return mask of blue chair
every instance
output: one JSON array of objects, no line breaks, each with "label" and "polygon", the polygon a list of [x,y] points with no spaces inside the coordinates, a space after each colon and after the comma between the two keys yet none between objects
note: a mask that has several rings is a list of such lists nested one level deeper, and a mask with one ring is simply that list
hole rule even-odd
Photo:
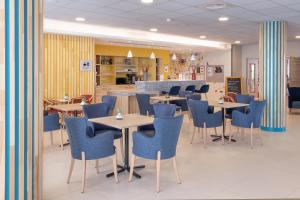
[{"label": "blue chair", "polygon": [[[155,118],[160,117],[170,117],[175,116],[176,110],[176,106],[173,104],[164,104],[156,103],[158,104],[153,104],[154,114],[154,116]],[[155,132],[155,129],[153,124],[148,125],[140,126],[138,128],[138,131],[145,135],[150,136],[154,136]]]},{"label": "blue chair", "polygon": [[177,179],[177,183],[181,183],[177,168],[176,161],[176,149],[179,136],[183,120],[183,115],[173,117],[160,117],[154,119],[155,134],[153,137],[149,137],[139,132],[133,132],[133,144],[129,180],[130,182],[132,179],[133,172],[135,160],[136,156],[143,158],[152,160],[156,160],[157,174],[157,184],[156,191],[159,192],[160,190],[160,164],[161,160],[169,159],[173,158],[173,163]]},{"label": "blue chair", "polygon": [[[96,104],[89,104],[83,105],[83,110],[84,114],[87,119],[96,118],[105,117],[109,116],[109,113],[110,105],[106,103],[100,103]],[[89,122],[94,131],[87,132],[88,136],[93,137],[94,137],[98,134],[101,134],[109,130],[113,130],[114,135],[114,139],[120,139],[120,144],[121,154],[123,157],[123,144],[122,131],[118,129],[108,126],[101,124],[93,123]]]},{"label": "blue chair", "polygon": [[53,145],[53,131],[61,130],[60,131],[60,144],[62,151],[63,149],[63,137],[62,130],[61,126],[59,122],[59,114],[57,113],[49,115],[45,113],[43,114],[46,114],[43,119],[44,128],[44,132],[50,132],[51,141],[51,145]]},{"label": "blue chair", "polygon": [[[248,95],[242,95],[238,94],[237,96],[236,94],[236,102],[239,103],[250,104],[253,100],[254,102],[254,96]],[[239,111],[244,113],[247,112],[248,107],[240,107],[238,108],[234,108],[226,109],[226,113],[225,117],[228,119],[232,119],[232,112],[235,110]]]},{"label": "blue chair", "polygon": [[[205,146],[206,146],[207,132],[207,128],[214,128],[216,133],[216,128],[222,126],[223,124],[222,112],[221,111],[214,113],[209,113],[208,110],[208,102],[206,101],[193,100],[189,100],[189,105],[193,120],[194,128],[193,134],[191,140],[191,144],[192,144],[196,130],[197,127],[198,129],[198,134],[200,129],[201,129],[202,135],[203,138],[203,129],[205,130],[204,145]],[[224,138],[222,133],[222,141],[224,145]]]},{"label": "blue chair", "polygon": [[[81,192],[83,193],[85,188],[86,164],[86,160],[96,160],[112,156],[113,160],[113,167],[114,171],[115,181],[118,182],[117,169],[117,160],[115,148],[113,144],[114,140],[113,136],[115,131],[111,130],[107,130],[101,134],[99,134],[92,138],[88,137],[89,134],[86,132],[93,132],[93,127],[90,127],[88,122],[86,118],[79,118],[71,117],[73,118],[65,117],[65,121],[68,135],[69,137],[71,149],[71,156],[72,156],[70,168],[67,180],[67,183],[70,183],[70,180],[74,166],[75,160],[81,160],[83,165],[82,182]],[[96,166],[97,171],[98,173],[98,166]]]},{"label": "blue chair", "polygon": [[194,85],[188,85],[185,90],[185,91],[189,91],[193,93],[195,92],[195,90],[196,86]]},{"label": "blue chair", "polygon": [[141,94],[137,93],[136,96],[139,108],[140,114],[143,115],[153,115],[154,113],[153,107],[151,103],[150,105],[150,95],[148,94]]},{"label": "blue chair", "polygon": [[195,90],[196,93],[204,94],[206,98],[207,101],[208,97],[207,99],[207,94],[209,91],[209,85],[207,84],[205,84],[201,86],[199,90]]},{"label": "blue chair", "polygon": [[106,103],[109,104],[109,115],[112,115],[116,104],[116,101],[117,97],[115,96],[104,95],[103,97],[102,95],[102,103]]},{"label": "blue chair", "polygon": [[170,92],[164,91],[162,91],[162,94],[167,94],[167,93],[171,96],[175,96],[179,95],[179,94],[181,87],[182,86],[172,86],[169,91]]},{"label": "blue chair", "polygon": [[[247,113],[243,113],[239,111],[235,110],[233,111],[232,116],[232,123],[231,121],[232,126],[245,129],[246,128],[250,128],[251,142],[251,148],[253,148],[253,130],[254,128],[259,130],[259,135],[262,143],[263,143],[261,135],[261,132],[260,127],[263,114],[265,106],[266,106],[266,101],[251,101]],[[231,141],[232,134],[231,130],[230,133],[229,137],[230,137],[229,141]]]}]

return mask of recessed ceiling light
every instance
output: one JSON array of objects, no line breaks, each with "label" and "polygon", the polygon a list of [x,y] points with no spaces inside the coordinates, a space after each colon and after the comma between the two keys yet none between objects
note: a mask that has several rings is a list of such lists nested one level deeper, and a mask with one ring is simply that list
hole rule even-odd
[{"label": "recessed ceiling light", "polygon": [[233,42],[236,44],[240,44],[242,42],[238,41]]},{"label": "recessed ceiling light", "polygon": [[173,19],[171,18],[167,18],[166,21],[169,22],[173,21]]},{"label": "recessed ceiling light", "polygon": [[157,32],[159,30],[156,28],[150,28],[150,31],[153,32]]},{"label": "recessed ceiling light", "polygon": [[80,22],[84,22],[85,20],[85,18],[81,17],[76,17],[75,20]]},{"label": "recessed ceiling light", "polygon": [[230,19],[227,17],[219,17],[219,19],[218,20],[223,22],[224,21],[228,21]]},{"label": "recessed ceiling light", "polygon": [[217,10],[221,9],[226,8],[226,4],[224,3],[208,3],[210,4],[206,4],[205,7],[206,9],[211,10]]},{"label": "recessed ceiling light", "polygon": [[199,36],[200,39],[204,39],[208,38],[204,35]]},{"label": "recessed ceiling light", "polygon": [[297,39],[300,39],[300,35],[298,35],[294,37]]},{"label": "recessed ceiling light", "polygon": [[145,4],[149,4],[153,3],[153,0],[141,0],[141,2]]}]

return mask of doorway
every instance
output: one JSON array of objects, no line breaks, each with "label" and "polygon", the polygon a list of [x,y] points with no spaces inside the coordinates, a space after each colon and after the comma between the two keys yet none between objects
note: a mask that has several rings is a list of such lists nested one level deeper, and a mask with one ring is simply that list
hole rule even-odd
[{"label": "doorway", "polygon": [[256,97],[257,99],[259,96],[259,59],[257,58],[247,58],[247,67],[246,81],[247,93]]}]

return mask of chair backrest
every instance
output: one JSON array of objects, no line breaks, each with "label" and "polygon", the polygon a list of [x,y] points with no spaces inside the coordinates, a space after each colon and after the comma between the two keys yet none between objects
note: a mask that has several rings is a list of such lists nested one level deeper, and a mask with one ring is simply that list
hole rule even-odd
[{"label": "chair backrest", "polygon": [[164,159],[170,158],[175,156],[176,154],[176,149],[180,132],[181,130],[183,119],[183,115],[178,115],[180,116],[172,117],[162,117],[156,118],[154,119],[155,135],[154,137],[159,141],[159,149],[161,152],[161,158]]},{"label": "chair backrest", "polygon": [[73,104],[76,103],[81,103],[83,98],[84,97],[74,97],[76,98],[71,98],[70,102]]},{"label": "chair backrest", "polygon": [[85,99],[86,103],[90,103],[88,104],[92,103],[93,97],[93,95],[89,94],[85,94],[80,96],[83,97]]},{"label": "chair backrest", "polygon": [[199,93],[207,93],[209,90],[209,85],[207,84],[203,84],[205,85],[202,85],[199,91]]},{"label": "chair backrest", "polygon": [[206,101],[192,100],[192,99],[188,101],[188,102],[192,116],[194,125],[198,127],[203,127],[204,125],[204,121],[205,123],[207,118],[208,112],[208,102]]},{"label": "chair backrest", "polygon": [[300,99],[300,87],[288,87],[289,98],[290,96],[293,100],[294,101],[299,101]]},{"label": "chair backrest", "polygon": [[116,96],[112,96],[107,95],[103,96],[102,97],[102,103],[106,103],[109,104],[109,115],[112,115],[113,113],[114,107],[115,109],[116,101],[117,97]]},{"label": "chair backrest", "polygon": [[188,85],[185,90],[187,91],[191,91],[193,94],[195,91],[196,86],[194,85]]},{"label": "chair backrest", "polygon": [[254,128],[258,128],[260,127],[263,114],[265,106],[266,106],[266,102],[265,100],[263,101],[254,101],[250,102],[248,115],[249,117],[251,122],[253,122],[253,126]]},{"label": "chair backrest", "polygon": [[169,91],[169,95],[174,96],[180,95],[179,94],[179,93],[181,86],[172,86]]},{"label": "chair backrest", "polygon": [[246,95],[238,95],[240,94],[236,95],[236,99],[237,103],[241,103],[250,104],[250,102],[254,101],[254,96]]},{"label": "chair backrest", "polygon": [[94,118],[105,117],[109,115],[109,104],[105,103],[99,103],[95,104],[87,104],[82,106],[85,117],[89,119]]},{"label": "chair backrest", "polygon": [[60,129],[59,116],[60,115],[56,113],[56,114],[45,115],[43,120],[44,124],[44,132],[46,132],[58,130]]},{"label": "chair backrest", "polygon": [[141,94],[137,93],[136,96],[139,108],[140,114],[143,115],[147,115],[148,113],[153,116],[154,112],[152,105],[150,103],[150,95],[148,94]]},{"label": "chair backrest", "polygon": [[187,96],[187,100],[201,100],[201,95],[197,94],[195,94]]},{"label": "chair backrest", "polygon": [[153,105],[154,112],[154,116],[155,118],[158,117],[173,117],[175,115],[176,109],[176,105],[174,104],[164,104],[158,103]]}]

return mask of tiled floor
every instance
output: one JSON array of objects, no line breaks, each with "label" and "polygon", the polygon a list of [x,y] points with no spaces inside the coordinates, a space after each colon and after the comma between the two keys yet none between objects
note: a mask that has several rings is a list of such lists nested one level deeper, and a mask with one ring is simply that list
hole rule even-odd
[{"label": "tiled floor", "polygon": [[[206,199],[263,198],[300,198],[300,113],[296,113],[288,116],[287,125],[288,129],[285,134],[279,134],[263,133],[264,145],[260,145],[257,137],[255,149],[250,149],[249,141],[250,143],[249,135],[242,140],[239,135],[236,138],[238,143],[225,144],[209,142],[207,149],[203,148],[197,137],[194,144],[189,143],[192,130],[192,124],[185,118],[177,151],[179,168],[183,183],[179,185],[176,182],[171,161],[163,161],[161,171],[161,191],[158,195],[155,191],[155,162],[141,159],[137,159],[137,164],[146,164],[146,168],[140,171],[142,178],[141,180],[133,179],[133,182],[128,183],[128,173],[123,173],[119,175],[120,183],[116,184],[113,178],[106,178],[105,174],[112,170],[111,159],[105,159],[100,161],[100,174],[96,174],[95,166],[95,162],[88,162],[86,185],[86,193],[80,194],[81,178],[81,165],[80,161],[76,162],[70,185],[66,184],[66,179],[69,167],[70,153],[69,147],[62,151],[58,148],[45,144],[44,165],[44,200],[63,200],[70,199],[74,200],[95,199],[188,199]],[[213,134],[213,129],[209,131]]]}]

